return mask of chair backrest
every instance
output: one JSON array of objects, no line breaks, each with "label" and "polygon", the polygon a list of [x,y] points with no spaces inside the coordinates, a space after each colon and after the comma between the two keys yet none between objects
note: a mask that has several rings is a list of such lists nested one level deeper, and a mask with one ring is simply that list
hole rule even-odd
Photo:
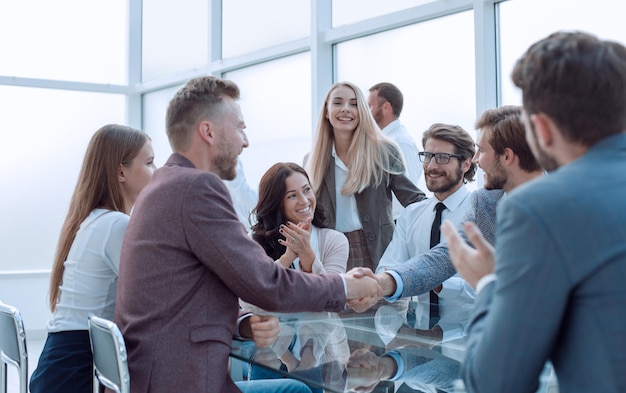
[{"label": "chair backrest", "polygon": [[89,318],[89,332],[93,357],[94,375],[94,393],[98,392],[100,384],[119,393],[130,393],[130,381],[125,343],[122,335],[119,329],[115,323],[109,320],[91,315]]},{"label": "chair backrest", "polygon": [[22,318],[20,312],[15,308],[0,302],[0,387],[4,393],[7,393],[7,364],[11,364],[17,368],[19,377],[20,389],[21,393],[28,393],[28,360],[25,331]]}]

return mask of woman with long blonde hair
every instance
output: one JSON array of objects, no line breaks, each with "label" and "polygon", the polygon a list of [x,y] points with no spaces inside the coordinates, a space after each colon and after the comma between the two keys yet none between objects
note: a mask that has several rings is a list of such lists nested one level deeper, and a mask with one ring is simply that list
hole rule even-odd
[{"label": "woman with long blonde hair", "polygon": [[404,206],[425,199],[425,194],[420,190],[404,175],[405,167],[399,148],[381,134],[368,108],[367,102],[359,88],[350,82],[340,82],[332,86],[325,98],[324,105],[320,113],[314,145],[307,161],[307,167],[318,202],[324,207],[329,226],[345,234],[348,238],[350,245],[348,268],[363,266],[375,270],[381,257],[393,234],[394,224],[392,216],[392,192]]},{"label": "woman with long blonde hair", "polygon": [[92,392],[92,358],[88,330],[88,316],[94,315],[113,320],[118,272],[122,242],[130,217],[131,210],[139,193],[149,182],[155,169],[153,151],[150,139],[144,132],[121,125],[106,125],[95,132],[88,146],[66,218],[61,230],[51,274],[49,302],[53,315],[48,324],[48,336],[30,385],[31,392]]}]

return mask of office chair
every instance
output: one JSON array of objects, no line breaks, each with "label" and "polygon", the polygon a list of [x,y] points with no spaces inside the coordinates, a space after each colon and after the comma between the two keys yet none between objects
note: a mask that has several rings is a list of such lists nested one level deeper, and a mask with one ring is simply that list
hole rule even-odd
[{"label": "office chair", "polygon": [[114,322],[95,316],[91,316],[88,321],[90,338],[93,357],[94,377],[93,393],[99,393],[100,384],[118,393],[130,393],[130,381],[125,343],[122,335],[118,327]]},{"label": "office chair", "polygon": [[16,367],[19,375],[20,393],[28,393],[28,360],[25,331],[22,318],[20,312],[15,308],[0,302],[0,387],[3,393],[7,393],[7,363]]}]

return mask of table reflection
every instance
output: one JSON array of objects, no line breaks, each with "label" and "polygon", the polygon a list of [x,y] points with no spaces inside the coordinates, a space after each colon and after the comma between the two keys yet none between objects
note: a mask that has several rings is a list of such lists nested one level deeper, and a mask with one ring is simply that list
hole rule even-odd
[{"label": "table reflection", "polygon": [[310,386],[314,392],[447,392],[462,391],[459,384],[461,362],[464,350],[464,337],[459,337],[444,343],[442,329],[437,325],[430,329],[418,329],[408,321],[405,313],[382,303],[374,310],[361,314],[347,312],[338,314],[322,313],[275,314],[280,318],[281,336],[270,348],[258,349],[250,342],[241,343],[245,351],[233,351],[232,357],[250,362],[247,378],[254,379],[289,377],[302,380]]}]

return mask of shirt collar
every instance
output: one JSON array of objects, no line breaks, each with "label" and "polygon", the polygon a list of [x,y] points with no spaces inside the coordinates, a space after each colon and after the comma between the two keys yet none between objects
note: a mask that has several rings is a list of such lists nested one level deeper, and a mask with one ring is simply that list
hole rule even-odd
[{"label": "shirt collar", "polygon": [[[459,189],[442,201],[446,207],[449,211],[453,211],[460,206],[465,199],[470,193],[466,186],[462,185]],[[437,198],[433,197],[433,206],[439,201]]]}]

